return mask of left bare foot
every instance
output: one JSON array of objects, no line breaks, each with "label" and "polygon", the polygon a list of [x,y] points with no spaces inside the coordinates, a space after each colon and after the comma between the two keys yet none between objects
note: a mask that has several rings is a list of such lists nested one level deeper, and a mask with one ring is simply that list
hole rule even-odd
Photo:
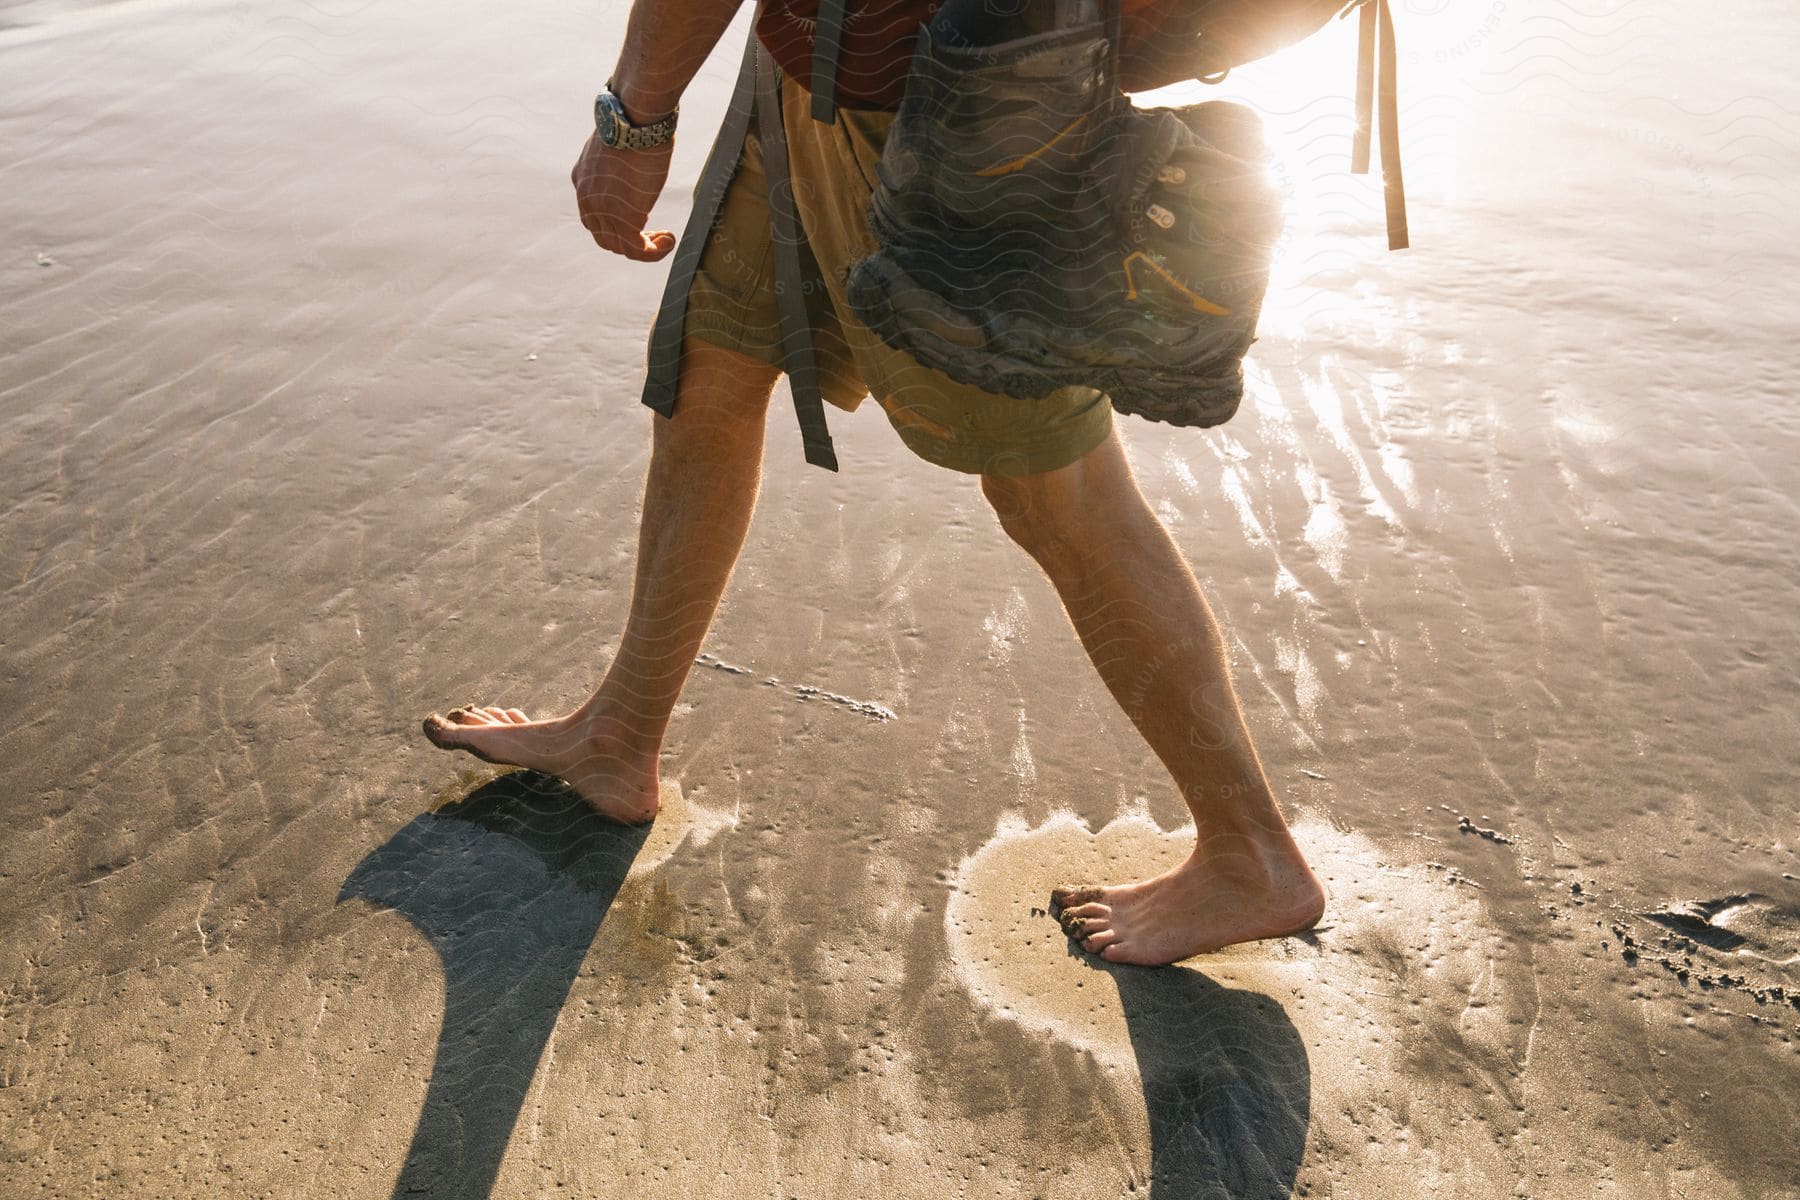
[{"label": "left bare foot", "polygon": [[601,732],[607,723],[576,713],[548,720],[530,720],[519,709],[495,706],[457,708],[446,716],[433,713],[422,724],[427,738],[439,748],[465,751],[493,764],[521,766],[563,779],[601,816],[626,824],[647,823],[657,815],[659,799],[658,757],[655,751],[633,752]]},{"label": "left bare foot", "polygon": [[1238,943],[1297,934],[1316,925],[1323,915],[1326,893],[1295,847],[1289,854],[1195,853],[1186,862],[1161,876],[1138,883],[1109,887],[1079,886],[1054,889],[1051,908],[1070,938],[1107,961],[1145,965],[1164,965]]}]

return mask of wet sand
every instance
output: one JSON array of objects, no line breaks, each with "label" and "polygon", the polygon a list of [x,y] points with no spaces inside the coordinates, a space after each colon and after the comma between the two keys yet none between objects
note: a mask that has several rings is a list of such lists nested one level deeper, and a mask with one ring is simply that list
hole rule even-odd
[{"label": "wet sand", "polygon": [[[1042,904],[1069,875],[1139,876],[1181,852],[1185,810],[1084,659],[1047,584],[998,529],[973,485],[910,458],[873,407],[833,419],[843,473],[804,467],[790,409],[771,417],[767,483],[745,555],[665,747],[668,811],[647,831],[592,822],[554,783],[435,752],[416,732],[424,712],[479,700],[540,711],[576,700],[602,670],[625,612],[649,419],[634,399],[661,271],[602,256],[575,222],[567,178],[624,9],[141,3],[0,5],[0,580],[7,726],[0,906],[0,1194],[10,1196],[1010,1196],[1776,1197],[1800,1195],[1800,864],[1796,855],[1797,306],[1795,14],[1768,1],[1721,22],[1664,1],[1610,8],[1540,3],[1398,7],[1414,251],[1384,254],[1374,185],[1346,174],[1349,30],[1226,86],[1259,101],[1283,150],[1292,224],[1240,416],[1218,433],[1123,426],[1135,467],[1227,627],[1241,695],[1285,807],[1332,893],[1320,930],[1151,972],[1073,956]],[[742,40],[734,31],[691,95],[663,224],[678,226]]]}]

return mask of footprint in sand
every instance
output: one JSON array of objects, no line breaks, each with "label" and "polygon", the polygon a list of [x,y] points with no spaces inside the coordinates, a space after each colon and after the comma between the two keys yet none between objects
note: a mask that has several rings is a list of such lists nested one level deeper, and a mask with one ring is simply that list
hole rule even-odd
[{"label": "footprint in sand", "polygon": [[[1424,868],[1388,862],[1369,840],[1309,815],[1292,832],[1330,894],[1324,920],[1309,936],[1243,944],[1190,960],[1183,966],[1216,985],[1270,997],[1292,1023],[1308,1052],[1331,1062],[1357,1062],[1368,1071],[1393,1067],[1394,1033],[1407,1022],[1411,1006],[1436,1000],[1467,1009],[1464,1024],[1504,1020],[1496,1006],[1483,1016],[1480,1003],[1495,936],[1475,899]],[[993,838],[960,865],[945,912],[946,932],[957,976],[979,1003],[1002,1016],[1086,1050],[1107,1067],[1141,1069],[1145,1041],[1129,1025],[1119,986],[1107,982],[1147,976],[1146,968],[1116,967],[1079,952],[1044,911],[1052,886],[1069,879],[1122,881],[1156,874],[1181,862],[1193,844],[1192,826],[1165,832],[1143,813],[1124,814],[1097,831],[1065,812],[1034,828],[1015,818],[1002,821]]]},{"label": "footprint in sand", "polygon": [[1431,1195],[1438,1170],[1509,1171],[1485,1120],[1506,1119],[1512,1103],[1499,1088],[1474,1107],[1493,1112],[1436,1131],[1430,1162],[1418,1155],[1415,1104],[1470,1107],[1455,1094],[1466,1085],[1455,1072],[1420,1071],[1420,1053],[1444,1062],[1512,1063],[1525,1022],[1495,967],[1504,953],[1477,900],[1425,866],[1395,864],[1367,839],[1310,816],[1292,830],[1329,894],[1324,920],[1309,936],[1243,944],[1166,969],[1115,965],[1079,952],[1045,911],[1051,886],[1069,879],[1126,880],[1160,872],[1180,862],[1192,848],[1193,828],[1163,831],[1146,815],[1135,812],[1095,830],[1063,813],[1034,828],[1014,818],[960,865],[946,909],[946,933],[955,974],[988,1012],[1086,1052],[1118,1086],[1142,1093],[1150,1139],[1152,1195],[1291,1195],[1309,1147],[1355,1147],[1355,1165],[1333,1176],[1348,1195]]},{"label": "footprint in sand", "polygon": [[1674,901],[1638,915],[1712,950],[1778,967],[1800,965],[1800,913],[1793,905],[1783,905],[1760,893],[1745,893],[1704,900]]}]

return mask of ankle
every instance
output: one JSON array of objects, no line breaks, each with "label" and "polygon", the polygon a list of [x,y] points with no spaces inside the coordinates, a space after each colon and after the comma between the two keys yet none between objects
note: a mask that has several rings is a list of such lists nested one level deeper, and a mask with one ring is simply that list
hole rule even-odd
[{"label": "ankle", "polygon": [[1213,871],[1224,871],[1249,878],[1256,877],[1272,881],[1307,866],[1303,854],[1285,826],[1269,827],[1234,825],[1220,828],[1202,827],[1190,861]]},{"label": "ankle", "polygon": [[647,763],[653,767],[659,757],[665,723],[647,724],[640,719],[633,719],[603,708],[577,710],[569,719],[571,731],[577,735],[591,752],[618,761],[622,764]]}]

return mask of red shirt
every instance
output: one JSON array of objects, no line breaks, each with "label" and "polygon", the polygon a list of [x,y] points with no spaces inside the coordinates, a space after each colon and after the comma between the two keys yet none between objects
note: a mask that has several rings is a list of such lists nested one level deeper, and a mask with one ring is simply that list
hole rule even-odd
[{"label": "red shirt", "polygon": [[[940,0],[850,0],[842,36],[837,75],[837,102],[851,108],[895,109],[900,102],[920,26],[936,12]],[[757,34],[786,75],[810,91],[813,33],[820,0],[766,0],[756,25]],[[1183,5],[1185,0],[1123,0],[1123,52],[1121,66],[1125,91],[1143,90],[1181,79],[1192,73],[1134,65],[1134,48],[1148,48],[1159,25]]]}]

